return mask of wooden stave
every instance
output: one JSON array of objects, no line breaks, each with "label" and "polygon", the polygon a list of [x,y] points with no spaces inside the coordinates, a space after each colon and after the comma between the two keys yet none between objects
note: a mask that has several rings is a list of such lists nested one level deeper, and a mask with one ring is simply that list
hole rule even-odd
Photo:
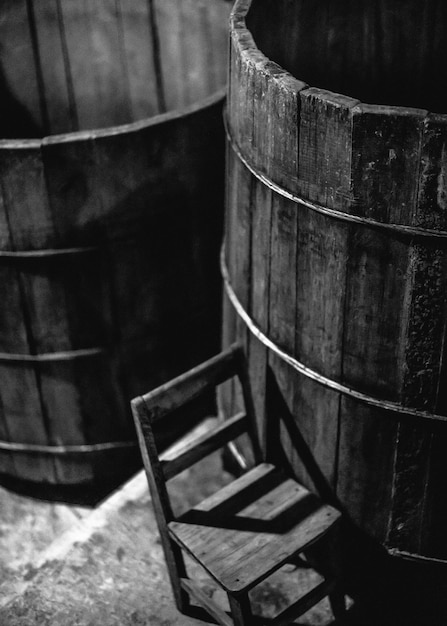
[{"label": "wooden stave", "polygon": [[[441,508],[442,489],[434,474],[435,468],[442,467],[442,453],[425,454],[431,445],[441,448],[445,435],[434,426],[390,419],[376,410],[366,409],[352,400],[341,400],[331,391],[335,403],[344,401],[344,429],[338,418],[332,436],[332,450],[327,447],[327,424],[334,418],[325,410],[323,424],[326,441],[308,425],[309,420],[301,419],[300,425],[328,480],[355,522],[390,549],[428,556],[445,558],[446,554],[440,554],[439,543],[441,520],[430,526],[430,508]],[[294,103],[299,93],[301,107],[308,108],[313,99],[319,107],[336,106],[359,124],[369,115],[379,124],[382,116],[396,116],[402,127],[414,128],[415,143],[425,135],[425,164],[429,171],[425,183],[427,199],[417,200],[429,206],[415,223],[410,216],[398,214],[394,221],[443,230],[442,218],[434,221],[429,213],[434,201],[432,180],[439,168],[439,152],[447,116],[430,114],[425,111],[395,107],[372,107],[328,92],[306,86],[263,55],[258,49],[245,23],[245,17],[252,3],[248,0],[238,0],[231,18],[229,121],[230,132],[247,160],[277,184],[292,193],[312,199],[312,193],[318,193],[318,187],[309,190],[297,176],[296,160],[284,161],[285,150],[275,155],[275,146],[287,132],[268,125],[269,89],[282,94],[282,103],[276,97],[276,105],[293,111]],[[290,409],[297,415],[297,387],[311,385],[310,403],[315,392],[321,396],[322,391],[304,380],[273,355],[263,356],[258,342],[244,329],[237,330],[231,305],[225,303],[225,343],[243,338],[248,355],[252,352],[257,356],[250,360],[255,396],[265,412],[265,371],[268,364],[273,369]],[[255,261],[244,277],[233,260],[238,244],[232,241],[235,234],[227,229],[226,261],[237,296],[262,330],[289,353],[303,361],[303,355],[296,352],[295,344],[286,343],[293,335],[293,328],[286,332],[272,327],[271,319],[259,311],[259,301],[253,299]],[[414,349],[409,339],[404,338],[403,347],[409,360],[413,351],[417,362],[422,352],[438,354],[438,371],[434,378],[440,379],[439,339],[435,339],[435,328],[443,325],[442,294],[442,267],[443,251],[436,253],[436,246],[428,245],[428,258],[441,258],[437,263],[437,278],[429,281],[431,297],[435,296],[436,312],[431,314],[426,311],[415,316],[416,326],[427,328],[432,324],[430,337]],[[415,391],[415,365],[412,374],[411,367],[404,380],[400,381],[402,392],[393,396],[393,389],[365,386],[363,390],[379,397],[390,397],[410,406],[444,414],[444,410],[432,393],[426,405],[426,397]],[[373,452],[364,448],[357,451],[358,480],[364,480],[359,492],[352,496],[353,482],[349,476],[355,466],[349,458],[344,481],[340,479],[340,445],[344,445],[347,454],[352,454],[357,446],[365,445],[359,433],[359,424],[363,424],[365,439],[382,442],[399,436],[399,449],[377,449],[377,443]],[[408,482],[405,486],[405,461],[416,452],[420,465],[413,470],[413,482],[420,485],[422,476],[430,474],[432,483],[423,506],[419,505],[420,491],[414,496],[408,495]],[[424,279],[419,281],[419,293],[414,293],[412,308],[418,307],[430,264],[421,252],[421,245],[413,244],[407,266],[419,266]],[[361,207],[353,203],[349,193],[334,194],[330,189],[325,199],[327,206],[362,214]],[[294,462],[294,468],[300,478],[310,485],[310,480],[297,460],[289,441],[285,446]],[[233,224],[238,218],[234,192],[228,194],[227,209]],[[331,378],[343,380],[339,373],[328,370],[326,363],[307,363]],[[251,175],[248,183],[242,179],[241,186],[250,185],[254,196],[262,184]],[[264,94],[264,109],[260,111],[254,97],[257,88]],[[237,156],[229,149],[229,172],[235,172]],[[250,250],[259,239],[254,237],[253,232],[244,241],[245,249]],[[272,128],[272,141],[261,141],[265,128]],[[260,213],[252,200],[243,213]],[[432,151],[438,149],[437,166],[434,158],[430,168],[430,144]],[[327,221],[326,226],[342,233],[344,227]],[[407,167],[418,181],[419,172],[413,163]],[[239,186],[234,175],[226,184],[230,188]],[[282,198],[283,214],[291,210],[287,200]],[[294,206],[300,220],[307,209]],[[361,456],[370,453],[374,458],[362,463]],[[268,214],[271,209],[265,204],[261,210]],[[278,285],[284,280],[284,274],[276,278]],[[352,121],[348,136],[352,144]],[[224,398],[222,403],[225,407],[231,400]],[[401,458],[401,470],[394,472]],[[357,388],[362,385],[362,380],[355,380]],[[296,146],[292,154],[297,154],[300,147]],[[379,466],[382,474],[374,476]],[[363,419],[353,417],[362,412]],[[258,79],[253,87],[253,75]],[[238,255],[243,246],[239,243]]]},{"label": "wooden stave", "polygon": [[[42,178],[49,182],[54,211],[51,216],[58,215],[58,228],[38,229],[40,240],[36,238],[36,228],[21,233],[20,243],[31,257],[23,259],[6,259],[7,266],[18,263],[21,273],[35,272],[29,262],[36,263],[33,250],[38,256],[49,247],[54,252],[69,250],[74,246],[87,247],[88,254],[70,255],[54,255],[53,259],[42,258],[37,263],[56,264],[61,274],[64,261],[71,257],[71,263],[81,263],[81,270],[76,273],[88,275],[89,256],[99,257],[99,266],[106,269],[111,257],[115,267],[122,258],[122,248],[128,246],[127,255],[132,253],[130,241],[120,241],[119,222],[97,241],[98,229],[87,225],[82,230],[72,223],[64,232],[57,204],[66,200],[59,190],[64,189],[64,175],[69,183],[70,168],[61,168],[61,155],[80,146],[80,164],[89,153],[84,166],[92,165],[92,154],[104,153],[112,141],[135,145],[135,137],[139,137],[140,157],[143,163],[151,141],[157,145],[165,144],[162,149],[172,162],[168,170],[158,176],[165,189],[172,188],[171,176],[172,169],[185,170],[181,184],[190,215],[198,211],[208,231],[201,227],[200,236],[203,241],[202,250],[196,251],[195,273],[201,282],[201,301],[204,293],[210,293],[210,302],[201,305],[192,315],[191,322],[196,330],[191,334],[184,325],[177,332],[187,337],[188,347],[183,353],[193,355],[184,362],[176,355],[177,369],[171,372],[154,372],[145,378],[142,371],[142,360],[152,361],[155,356],[147,346],[143,350],[135,348],[135,337],[124,343],[113,337],[108,321],[105,326],[106,331],[102,338],[105,354],[101,358],[106,367],[112,367],[108,380],[116,380],[126,363],[133,368],[133,374],[128,376],[127,394],[115,394],[116,405],[122,410],[115,410],[115,422],[119,427],[114,430],[108,426],[105,432],[93,432],[87,440],[94,444],[102,441],[135,440],[128,409],[123,404],[133,396],[207,357],[217,349],[218,336],[217,323],[219,306],[217,256],[220,226],[218,215],[222,196],[221,187],[223,183],[223,130],[221,120],[224,89],[215,94],[182,110],[159,115],[151,119],[129,125],[86,133],[80,132],[36,140],[0,141],[0,152],[17,154],[21,151],[29,151],[40,157],[46,169]],[[62,460],[49,453],[22,452],[12,451],[16,458],[11,462],[11,455],[6,452],[1,456],[6,466],[1,473],[16,475],[26,480],[71,484],[123,473],[123,468],[136,465],[138,454],[126,445],[123,450],[113,449],[82,455],[68,453],[67,458]],[[44,433],[36,442],[33,431],[27,435],[21,430],[12,437],[10,432],[3,433],[4,438],[23,443],[54,444],[81,445],[86,443],[85,432],[75,430],[73,437]],[[62,363],[28,363],[21,366],[49,377],[62,368],[73,368],[73,362]],[[102,197],[98,203],[98,195],[103,195],[101,190],[93,190],[96,217],[106,222],[110,211],[110,199]],[[66,349],[67,345],[42,345],[42,351],[49,355],[61,348]],[[193,337],[199,336],[198,331],[206,338],[199,351],[191,344]],[[92,348],[92,338],[97,345],[99,337],[89,336],[78,349]],[[160,212],[163,198],[158,192],[154,199],[160,208],[154,211],[154,220]],[[78,206],[80,216],[85,207],[75,196],[71,203]],[[98,170],[104,181],[109,175],[103,164]],[[149,197],[147,193],[140,193],[139,203],[141,215],[141,205]],[[202,261],[206,269],[205,274],[197,275]],[[80,361],[76,371],[85,370],[85,364]],[[185,154],[185,148],[189,142],[192,154]],[[162,345],[157,350],[158,358],[162,358]],[[198,133],[205,126],[209,129],[208,133]],[[21,352],[29,353],[28,346],[23,346]],[[44,466],[41,472],[37,468],[38,461]],[[210,204],[215,206],[214,212],[209,210]],[[95,216],[94,210],[90,207],[90,214]],[[103,425],[109,422],[105,415]],[[119,164],[114,169],[120,172]],[[91,176],[97,178],[98,171]]]},{"label": "wooden stave", "polygon": [[[133,0],[99,0],[94,4],[55,0],[43,3],[39,0],[8,0],[2,8],[1,34],[2,40],[0,84],[2,92],[2,124],[0,136],[16,138],[39,137],[89,129],[107,128],[148,118],[168,110],[180,110],[216,92],[225,83],[225,64],[221,62],[226,49],[226,22],[230,8],[227,0]],[[214,53],[204,60],[206,55],[198,55],[194,47],[213,49]],[[187,71],[179,75],[174,68],[188,62]],[[172,23],[178,23],[178,32],[172,32]],[[193,31],[194,37],[186,36]]]}]

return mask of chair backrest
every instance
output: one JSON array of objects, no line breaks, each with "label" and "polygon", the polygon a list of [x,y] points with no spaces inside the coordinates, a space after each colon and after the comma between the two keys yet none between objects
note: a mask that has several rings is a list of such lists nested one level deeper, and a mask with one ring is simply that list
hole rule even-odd
[{"label": "chair backrest", "polygon": [[[255,427],[255,419],[246,364],[242,347],[236,344],[220,354],[182,375],[140,397],[133,399],[131,404],[146,472],[156,513],[163,515],[166,523],[174,519],[173,513],[166,486],[166,481],[246,432],[249,436],[253,447],[253,452],[256,462],[262,460]],[[175,456],[159,455],[154,436],[153,425],[173,411],[179,409],[199,396],[208,392],[227,380],[236,376],[240,380],[245,407],[245,411],[230,418],[177,451]]]}]

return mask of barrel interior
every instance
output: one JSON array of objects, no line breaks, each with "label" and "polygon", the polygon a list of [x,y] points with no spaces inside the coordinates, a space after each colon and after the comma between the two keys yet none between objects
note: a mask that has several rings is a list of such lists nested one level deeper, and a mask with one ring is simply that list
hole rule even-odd
[{"label": "barrel interior", "polygon": [[75,0],[9,0],[1,6],[0,33],[0,105],[1,119],[0,138],[38,138],[47,135],[114,126],[134,122],[162,112],[176,110],[204,98],[223,86],[225,79],[225,67],[221,53],[226,48],[226,28],[229,6],[225,1],[193,0],[97,0],[93,2],[79,2]]},{"label": "barrel interior", "polygon": [[261,51],[269,58],[309,85],[350,96],[368,103],[424,108],[436,112],[444,112],[447,107],[447,93],[444,86],[447,72],[445,61],[447,50],[447,5],[437,0],[396,2],[392,0],[343,0],[339,2],[296,0],[259,0],[253,3],[247,17],[247,25]]}]

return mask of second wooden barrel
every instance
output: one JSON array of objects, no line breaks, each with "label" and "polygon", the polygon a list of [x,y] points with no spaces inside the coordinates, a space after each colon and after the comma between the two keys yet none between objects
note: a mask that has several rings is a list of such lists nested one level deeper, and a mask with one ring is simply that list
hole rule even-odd
[{"label": "second wooden barrel", "polygon": [[[306,2],[299,0],[238,0],[231,19],[226,242],[221,264],[227,293],[224,309],[224,345],[242,339],[247,351],[262,441],[268,445],[268,426],[275,416],[266,407],[289,410],[326,480],[354,522],[393,552],[447,560],[447,545],[443,537],[447,519],[447,453],[446,361],[445,356],[447,271],[447,99],[445,94],[447,35],[447,6],[438,2]],[[282,431],[283,446],[299,478],[312,486],[289,432]],[[226,411],[237,401],[237,390],[226,388],[221,404]]]},{"label": "second wooden barrel", "polygon": [[217,349],[219,340],[220,285],[218,263],[223,202],[223,128],[221,116],[226,69],[228,3],[223,0],[101,0],[89,2],[67,0],[21,0],[2,3],[0,10],[1,68],[0,225],[0,478],[67,485],[124,478],[140,463],[128,400],[212,355]]}]

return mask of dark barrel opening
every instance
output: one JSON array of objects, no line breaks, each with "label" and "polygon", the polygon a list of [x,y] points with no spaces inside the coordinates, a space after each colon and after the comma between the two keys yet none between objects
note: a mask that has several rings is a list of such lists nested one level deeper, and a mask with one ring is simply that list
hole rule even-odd
[{"label": "dark barrel opening", "polygon": [[135,122],[160,113],[179,109],[207,97],[224,85],[226,68],[219,53],[225,46],[229,3],[205,0],[98,0],[90,2],[20,0],[2,4],[0,14],[0,138],[40,138],[44,136],[113,126]]},{"label": "dark barrel opening", "polygon": [[335,2],[327,0],[255,0],[247,17],[247,26],[253,35],[257,45],[263,53],[297,78],[312,86],[354,97],[366,103],[424,108],[436,112],[445,112],[447,108],[447,91],[445,87],[447,76],[447,3],[436,0],[342,0]]}]

